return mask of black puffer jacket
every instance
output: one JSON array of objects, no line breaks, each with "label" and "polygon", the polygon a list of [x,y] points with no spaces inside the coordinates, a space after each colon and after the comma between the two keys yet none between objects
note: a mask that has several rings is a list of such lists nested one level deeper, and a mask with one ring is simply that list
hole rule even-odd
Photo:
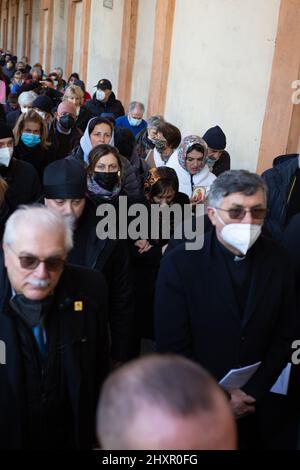
[{"label": "black puffer jacket", "polygon": [[87,109],[91,112],[93,116],[99,116],[103,113],[110,113],[114,114],[115,119],[116,118],[125,114],[124,108],[121,101],[117,100],[115,94],[112,92],[107,102],[104,103],[96,99],[96,94],[93,95],[93,99],[88,101],[85,105]]},{"label": "black puffer jacket", "polygon": [[12,158],[8,167],[0,165],[0,175],[4,178],[8,185],[8,188],[5,197],[8,203],[11,212],[15,210],[19,204],[29,204],[38,201],[41,194],[41,187],[38,175],[36,171],[32,165],[24,161]]},{"label": "black puffer jacket", "polygon": [[[138,178],[135,168],[131,164],[125,157],[121,156],[122,168],[123,172],[122,181],[122,185],[127,194],[130,198],[139,198],[141,194],[141,183],[139,177]],[[82,148],[79,146],[71,153],[69,157],[84,161]]]}]

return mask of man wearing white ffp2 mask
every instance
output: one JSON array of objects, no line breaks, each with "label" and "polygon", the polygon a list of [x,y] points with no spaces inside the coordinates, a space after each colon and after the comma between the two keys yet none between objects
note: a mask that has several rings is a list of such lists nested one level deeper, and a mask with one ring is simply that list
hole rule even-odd
[{"label": "man wearing white ffp2 mask", "polygon": [[[3,138],[1,138],[1,128],[0,131],[0,167],[8,167],[10,163],[13,154],[14,146],[14,140],[11,131],[11,135],[10,137],[7,133],[3,133]],[[3,126],[5,132],[7,128]]]},{"label": "man wearing white ffp2 mask", "polygon": [[[245,223],[241,222],[237,223],[231,223],[225,224],[218,212],[219,210],[222,211],[222,209],[215,209],[215,214],[220,223],[224,226],[219,234],[223,241],[231,247],[237,250],[239,254],[246,255],[247,252],[256,241],[261,233],[261,225],[256,224],[252,223]],[[227,213],[228,213],[230,218],[233,216],[229,214],[234,214],[234,218],[237,215],[243,218],[239,220],[244,220],[248,211],[242,208],[240,209],[229,209]],[[249,210],[250,216],[253,219],[253,211]],[[262,213],[263,209],[258,213]]]},{"label": "man wearing white ffp2 mask", "polygon": [[[210,186],[207,214],[214,228],[204,233],[203,248],[190,251],[186,242],[162,258],[156,285],[155,314],[155,332],[157,351],[187,355],[200,364],[205,364],[206,368],[220,381],[233,369],[259,364],[257,370],[242,378],[236,374],[234,380],[224,385],[230,396],[230,404],[234,415],[242,421],[241,428],[244,448],[277,448],[284,433],[282,423],[292,422],[294,409],[289,412],[284,408],[276,410],[276,421],[271,419],[271,408],[276,402],[268,394],[289,360],[292,342],[296,335],[296,303],[293,272],[287,253],[272,240],[260,234],[266,213],[266,185],[260,176],[243,170],[223,172]],[[261,428],[261,422],[270,423],[265,429]],[[244,418],[255,413],[253,420]],[[258,406],[263,403],[268,406]]]},{"label": "man wearing white ffp2 mask", "polygon": [[262,227],[267,211],[265,194],[262,188],[255,191],[249,190],[249,194],[241,192],[235,192],[226,196],[221,198],[218,202],[214,200],[214,207],[209,207],[208,211],[208,215],[212,223],[216,229],[216,234],[219,242],[237,256],[246,255],[248,251],[260,236]]},{"label": "man wearing white ffp2 mask", "polygon": [[6,167],[8,167],[13,153],[13,146],[9,146],[0,148],[0,165],[2,165]]}]

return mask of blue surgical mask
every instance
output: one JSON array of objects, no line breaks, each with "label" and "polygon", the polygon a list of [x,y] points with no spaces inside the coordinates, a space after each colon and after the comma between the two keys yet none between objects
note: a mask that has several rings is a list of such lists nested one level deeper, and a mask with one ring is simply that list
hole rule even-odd
[{"label": "blue surgical mask", "polygon": [[138,126],[142,123],[142,119],[138,119],[134,118],[128,116],[128,120],[130,124],[130,125],[135,127]]},{"label": "blue surgical mask", "polygon": [[208,157],[207,159],[207,163],[210,169],[212,169],[214,166],[217,160],[213,159],[212,159]]},{"label": "blue surgical mask", "polygon": [[38,135],[33,134],[24,132],[21,137],[22,142],[28,147],[33,147],[41,143],[41,137]]}]

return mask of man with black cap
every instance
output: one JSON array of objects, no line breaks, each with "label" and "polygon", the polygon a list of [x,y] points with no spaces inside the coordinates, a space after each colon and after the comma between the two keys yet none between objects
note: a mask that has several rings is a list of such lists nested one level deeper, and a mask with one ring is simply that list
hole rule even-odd
[{"label": "man with black cap", "polygon": [[211,172],[217,176],[226,171],[230,169],[230,157],[229,152],[225,151],[226,145],[226,137],[223,131],[218,125],[207,130],[203,136],[204,141],[207,143],[208,149],[208,159],[207,163],[209,167]]},{"label": "man with black cap", "polygon": [[97,85],[97,89],[93,96],[93,99],[87,102],[86,106],[91,112],[95,116],[99,116],[103,113],[112,113],[114,116],[116,118],[125,114],[124,108],[121,102],[117,100],[115,95],[112,89],[112,85],[110,81],[106,79],[100,79]]},{"label": "man with black cap", "polygon": [[30,203],[37,201],[41,194],[41,190],[38,175],[36,171],[32,165],[19,159],[13,158],[14,146],[14,138],[12,130],[4,123],[0,122],[0,176],[5,180],[8,185],[8,188],[6,194],[6,199],[10,212],[14,211],[18,205]]},{"label": "man with black cap", "polygon": [[97,222],[94,205],[86,196],[87,190],[87,178],[83,164],[79,161],[69,158],[51,163],[45,170],[43,182],[44,187],[45,205],[61,214],[72,223],[74,230],[74,245],[68,256],[68,262],[94,269],[103,273],[107,281],[109,298],[109,322],[111,333],[111,357],[114,364],[123,363],[132,357],[133,301],[132,283],[128,250],[126,242],[112,239],[101,240],[97,238],[96,231]]},{"label": "man with black cap", "polygon": [[52,110],[54,106],[53,102],[48,96],[44,95],[40,95],[33,101],[32,106],[32,108],[41,116],[43,120],[45,120],[49,127],[53,119]]}]

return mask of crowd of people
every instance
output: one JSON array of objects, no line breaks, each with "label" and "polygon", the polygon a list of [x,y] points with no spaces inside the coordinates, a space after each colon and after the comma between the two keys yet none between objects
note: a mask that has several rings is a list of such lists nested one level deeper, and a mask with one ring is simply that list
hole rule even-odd
[{"label": "crowd of people", "polygon": [[[10,52],[0,51],[0,340],[5,343],[7,364],[0,364],[0,449],[90,449],[100,446],[107,449],[176,449],[297,448],[300,412],[297,397],[300,384],[298,366],[291,363],[294,341],[299,339],[298,306],[300,255],[297,239],[300,228],[300,167],[298,154],[283,155],[274,159],[274,165],[261,176],[245,170],[230,170],[231,162],[225,134],[219,125],[212,126],[202,135],[182,135],[180,129],[160,115],[146,117],[144,104],[135,100],[130,103],[126,114],[108,79],[99,79],[92,97],[76,72],[65,80],[60,66],[47,75],[39,63],[30,66],[27,56],[18,61]],[[195,250],[186,249],[186,236],[175,237],[178,226],[185,226],[187,213],[194,228],[201,218],[203,248]],[[246,379],[223,384],[222,380],[230,371],[245,368]],[[165,232],[164,209],[169,209],[169,234]],[[135,217],[137,205],[144,208],[146,217]],[[125,215],[128,230],[124,236],[120,227]],[[144,236],[130,237],[129,225]],[[286,386],[273,389],[278,377]],[[160,212],[158,222],[152,223],[156,209]]]}]

